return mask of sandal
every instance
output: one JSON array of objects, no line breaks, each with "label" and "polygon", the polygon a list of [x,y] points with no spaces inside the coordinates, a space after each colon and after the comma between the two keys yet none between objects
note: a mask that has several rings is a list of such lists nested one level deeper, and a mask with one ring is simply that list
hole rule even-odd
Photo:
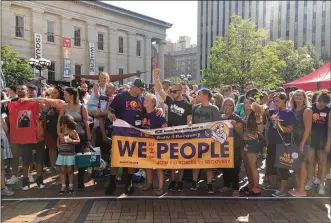
[{"label": "sandal", "polygon": [[234,190],[232,194],[233,197],[239,197],[240,195],[239,191],[238,190]]},{"label": "sandal", "polygon": [[261,195],[261,192],[259,188],[251,188],[253,189],[249,189],[248,191],[245,191],[245,195],[257,196]]},{"label": "sandal", "polygon": [[222,187],[224,188],[220,188],[218,191],[222,193],[229,192],[227,191],[233,190],[231,188],[227,187]]},{"label": "sandal", "polygon": [[164,193],[163,187],[162,189],[161,187],[157,189],[156,194],[157,196],[161,196],[165,194]]}]

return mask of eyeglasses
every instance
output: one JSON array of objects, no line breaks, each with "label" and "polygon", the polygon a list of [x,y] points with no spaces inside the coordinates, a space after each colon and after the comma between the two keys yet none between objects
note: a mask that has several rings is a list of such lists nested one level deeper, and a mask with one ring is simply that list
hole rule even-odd
[{"label": "eyeglasses", "polygon": [[181,90],[170,90],[170,94],[171,93],[175,94],[179,91]]},{"label": "eyeglasses", "polygon": [[228,92],[230,90],[226,89],[223,89],[222,92]]}]

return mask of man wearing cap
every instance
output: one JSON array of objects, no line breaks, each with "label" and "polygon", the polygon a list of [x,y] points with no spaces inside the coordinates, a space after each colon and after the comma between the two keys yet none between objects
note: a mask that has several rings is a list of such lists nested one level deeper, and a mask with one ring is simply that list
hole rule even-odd
[{"label": "man wearing cap", "polygon": [[[141,129],[141,122],[143,110],[143,99],[142,95],[145,90],[145,83],[140,78],[136,78],[133,82],[129,90],[130,91],[123,91],[115,96],[113,100],[110,105],[110,111],[108,117],[111,121],[115,121],[117,117],[125,121],[131,125]],[[110,181],[108,186],[105,192],[105,195],[111,195],[116,189],[116,177],[118,169],[113,167],[111,170]],[[134,168],[128,168],[128,174],[126,180],[125,187],[125,191],[127,194],[131,194],[134,192],[134,188],[132,184],[132,176],[134,172]]]}]

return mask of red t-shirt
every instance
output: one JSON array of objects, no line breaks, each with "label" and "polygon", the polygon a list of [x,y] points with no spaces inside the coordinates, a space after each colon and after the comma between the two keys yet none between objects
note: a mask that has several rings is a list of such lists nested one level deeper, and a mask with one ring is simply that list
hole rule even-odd
[{"label": "red t-shirt", "polygon": [[37,137],[36,133],[37,121],[39,115],[40,109],[39,103],[33,102],[26,102],[20,103],[22,102],[9,102],[8,105],[9,114],[10,132],[10,142],[14,144],[28,144],[37,143]]}]

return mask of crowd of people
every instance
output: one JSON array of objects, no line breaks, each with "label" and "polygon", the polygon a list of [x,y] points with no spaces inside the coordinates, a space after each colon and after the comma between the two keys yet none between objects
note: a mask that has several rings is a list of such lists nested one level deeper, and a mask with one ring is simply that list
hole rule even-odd
[{"label": "crowd of people", "polygon": [[[167,80],[159,81],[160,69],[154,68],[153,73],[154,85],[153,89],[147,89],[142,79],[137,78],[129,85],[116,86],[110,82],[110,76],[103,71],[99,76],[99,82],[90,87],[83,81],[78,88],[70,87],[50,86],[46,84],[40,86],[20,84],[6,88],[1,93],[2,128],[1,133],[2,162],[1,173],[1,195],[14,195],[14,192],[5,185],[15,185],[19,180],[20,156],[22,160],[23,172],[22,190],[28,190],[35,180],[39,189],[45,188],[43,175],[46,164],[48,171],[59,174],[61,183],[60,194],[74,193],[75,189],[83,190],[86,168],[78,168],[77,186],[74,182],[75,154],[89,151],[95,147],[100,147],[102,159],[109,163],[111,154],[112,123],[118,118],[138,128],[152,129],[183,125],[189,125],[229,119],[234,127],[234,168],[223,169],[223,188],[218,188],[219,194],[231,191],[234,197],[240,196],[239,174],[243,163],[249,183],[241,189],[245,195],[261,195],[261,189],[273,191],[272,196],[279,197],[290,195],[300,197],[308,196],[306,192],[312,189],[314,185],[318,185],[318,195],[325,195],[326,179],[330,179],[331,111],[330,92],[326,90],[314,91],[304,91],[293,87],[285,89],[281,87],[275,90],[257,89],[252,82],[246,83],[241,94],[238,86],[222,86],[219,91],[203,88],[199,90],[197,85],[189,86],[185,80],[181,83],[171,83]],[[37,142],[33,144],[15,144],[10,141],[11,121],[11,103],[15,102],[21,103],[34,102],[40,104],[40,111],[35,121]],[[291,175],[289,169],[275,168],[276,149],[278,144],[293,143],[297,145],[300,162],[300,168]],[[184,191],[183,170],[171,170],[168,191]],[[115,193],[118,168],[110,168],[109,183],[105,191],[106,196]],[[157,170],[158,183],[155,193],[159,196],[165,193],[165,170]],[[136,169],[128,168],[124,193],[133,194],[135,189],[131,180]],[[257,160],[259,156],[266,159],[265,177],[263,185],[259,185],[260,176],[258,171]],[[153,169],[146,169],[146,184],[142,187],[143,191],[154,190]],[[200,170],[196,169],[192,171],[192,185],[190,190],[196,191],[199,187]],[[207,180],[207,193],[214,193],[212,169],[205,169]],[[297,178],[295,188],[287,191],[287,182],[290,176]],[[29,126],[31,116],[22,114],[20,125]],[[11,167],[11,178],[5,179],[5,165]],[[31,174],[33,161],[35,163],[36,179]]]}]

